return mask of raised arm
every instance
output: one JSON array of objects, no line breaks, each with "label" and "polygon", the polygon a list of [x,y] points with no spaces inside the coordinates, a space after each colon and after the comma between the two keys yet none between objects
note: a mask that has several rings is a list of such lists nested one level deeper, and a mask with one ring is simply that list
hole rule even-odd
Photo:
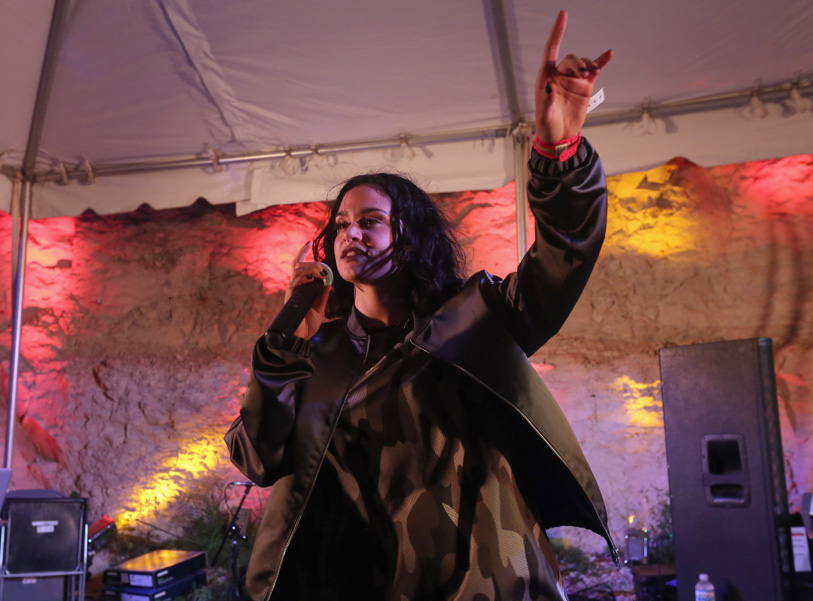
[{"label": "raised arm", "polygon": [[509,275],[499,288],[507,310],[505,322],[514,337],[529,356],[559,330],[577,302],[597,260],[605,235],[607,194],[603,170],[597,154],[586,140],[581,140],[580,133],[586,117],[588,105],[599,72],[612,59],[613,51],[607,51],[595,60],[568,55],[557,65],[559,49],[566,27],[567,15],[563,10],[558,16],[545,47],[543,60],[536,82],[536,132],[530,164],[531,176],[528,185],[528,195],[536,226],[535,242],[518,267],[516,274]]}]

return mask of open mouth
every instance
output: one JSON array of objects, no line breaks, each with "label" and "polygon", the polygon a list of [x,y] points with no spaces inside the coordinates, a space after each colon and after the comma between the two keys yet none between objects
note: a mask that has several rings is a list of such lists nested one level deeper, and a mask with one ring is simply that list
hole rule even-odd
[{"label": "open mouth", "polygon": [[345,259],[349,258],[353,258],[361,256],[367,257],[369,254],[366,250],[354,247],[343,250],[341,254],[341,258]]}]

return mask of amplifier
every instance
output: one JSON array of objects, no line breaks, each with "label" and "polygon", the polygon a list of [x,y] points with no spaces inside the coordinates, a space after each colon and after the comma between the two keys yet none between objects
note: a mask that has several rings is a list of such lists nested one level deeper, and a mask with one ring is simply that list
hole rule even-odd
[{"label": "amplifier", "polygon": [[106,587],[157,589],[175,581],[194,575],[206,567],[206,556],[204,552],[200,551],[168,550],[157,550],[126,561],[114,567],[106,570],[103,575],[103,582]]},{"label": "amplifier", "polygon": [[105,588],[103,594],[103,601],[170,601],[182,596],[195,587],[200,588],[207,586],[207,578],[205,569],[195,574],[175,580],[155,589],[128,587]]}]

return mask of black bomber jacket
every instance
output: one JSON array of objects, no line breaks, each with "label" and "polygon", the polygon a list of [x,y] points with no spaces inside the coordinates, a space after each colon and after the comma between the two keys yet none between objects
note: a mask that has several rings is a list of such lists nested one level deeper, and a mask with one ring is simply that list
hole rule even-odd
[{"label": "black bomber jacket", "polygon": [[[590,529],[604,537],[617,563],[617,553],[607,526],[606,509],[597,484],[573,432],[556,401],[529,361],[529,356],[557,333],[579,298],[598,257],[605,233],[607,190],[599,157],[585,139],[574,157],[562,163],[532,153],[528,198],[536,223],[536,241],[514,272],[502,280],[483,271],[472,276],[462,290],[432,315],[415,318],[415,326],[408,342],[434,357],[460,369],[518,412],[527,427],[516,435],[526,461],[511,468],[531,485],[526,502],[534,507],[543,528],[570,525]],[[350,386],[356,380],[366,351],[367,337],[352,317],[325,323],[312,341],[297,339],[290,350],[269,349],[262,336],[254,348],[251,381],[242,402],[241,412],[225,436],[233,463],[250,479],[261,486],[274,486],[258,532],[248,571],[246,591],[255,599],[269,598],[286,550],[304,510]]]}]

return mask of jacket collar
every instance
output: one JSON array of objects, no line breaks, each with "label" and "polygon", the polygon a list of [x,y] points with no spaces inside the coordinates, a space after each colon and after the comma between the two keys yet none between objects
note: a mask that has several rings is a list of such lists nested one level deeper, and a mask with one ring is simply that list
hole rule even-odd
[{"label": "jacket collar", "polygon": [[[353,339],[360,340],[368,338],[368,334],[359,322],[357,310],[354,305],[346,321],[346,330]],[[411,338],[421,332],[428,324],[431,319],[431,315],[419,316],[413,312],[412,319],[414,325],[411,332],[407,335],[407,339]]]}]

